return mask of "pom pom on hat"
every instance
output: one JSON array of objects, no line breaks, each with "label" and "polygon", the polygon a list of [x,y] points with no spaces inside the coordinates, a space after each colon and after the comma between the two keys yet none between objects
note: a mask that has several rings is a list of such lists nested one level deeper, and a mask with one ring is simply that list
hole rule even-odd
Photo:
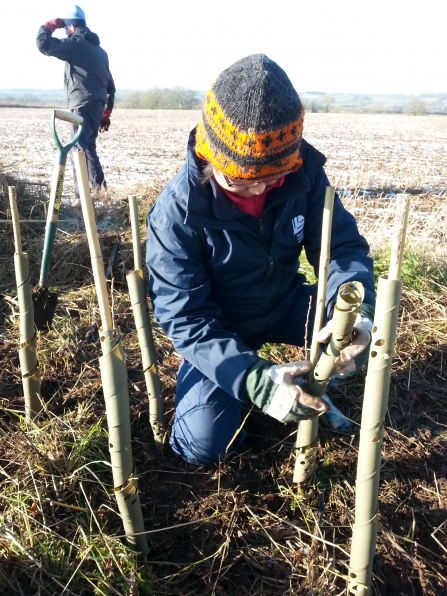
[{"label": "pom pom on hat", "polygon": [[198,156],[212,163],[215,168],[227,175],[239,179],[260,179],[283,173],[288,170],[296,171],[302,163],[299,154],[303,123],[304,109],[297,93],[285,72],[274,62],[261,53],[242,58],[220,74],[206,94],[203,106],[201,120],[196,130],[196,143],[195,150]]},{"label": "pom pom on hat", "polygon": [[85,14],[83,10],[77,5],[71,5],[65,12],[64,21],[67,26],[73,25],[74,26],[86,26]]}]

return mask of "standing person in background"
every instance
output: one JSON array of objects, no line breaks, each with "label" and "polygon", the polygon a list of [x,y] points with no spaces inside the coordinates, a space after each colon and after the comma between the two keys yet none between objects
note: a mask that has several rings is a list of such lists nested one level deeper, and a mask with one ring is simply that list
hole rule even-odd
[{"label": "standing person in background", "polygon": [[[163,190],[147,218],[147,263],[150,273],[150,290],[155,317],[182,357],[178,378],[170,443],[175,452],[192,464],[212,464],[239,446],[247,432],[240,431],[242,404],[252,404],[283,423],[315,417],[329,409],[328,403],[303,391],[298,381],[311,370],[308,360],[280,365],[259,358],[257,350],[266,342],[304,346],[307,319],[309,331],[313,328],[317,285],[308,285],[299,270],[299,257],[303,248],[312,267],[318,272],[325,190],[329,183],[323,167],[326,158],[302,138],[304,108],[285,71],[263,54],[245,57],[221,73],[206,94],[200,123],[190,134],[185,165]],[[353,339],[336,362],[336,372],[345,375],[355,371],[367,357],[371,334],[375,297],[373,273],[368,244],[358,231],[354,217],[346,211],[337,195],[334,206],[329,270],[326,299],[326,321],[330,321],[340,285],[356,279],[365,287],[365,299],[355,325]],[[331,331],[326,327],[323,341],[327,341]]]},{"label": "standing person in background", "polygon": [[[96,143],[98,132],[108,131],[110,124],[110,117],[114,105],[115,87],[109,68],[108,54],[100,47],[99,37],[86,26],[85,13],[79,6],[75,5],[66,11],[64,18],[55,18],[43,24],[38,31],[36,43],[40,52],[48,56],[52,56],[65,61],[64,86],[69,108],[75,114],[83,117],[83,131],[74,149],[85,152],[91,192],[95,195],[101,187],[106,188],[104,174],[96,150]],[[75,172],[72,152],[69,153],[73,171],[75,198],[80,198]],[[61,39],[51,37],[55,30],[64,27],[67,38]],[[77,125],[71,124],[72,137],[76,133]]]}]

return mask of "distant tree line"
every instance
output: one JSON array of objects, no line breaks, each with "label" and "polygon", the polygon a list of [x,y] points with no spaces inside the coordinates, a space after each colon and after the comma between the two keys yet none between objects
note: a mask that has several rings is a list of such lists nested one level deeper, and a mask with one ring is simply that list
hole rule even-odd
[{"label": "distant tree line", "polygon": [[[422,94],[418,96],[394,95],[338,94],[328,94],[319,91],[299,92],[299,94],[307,112],[324,112],[368,113],[411,114],[415,115],[432,114],[440,114],[447,115],[447,93],[427,94]],[[144,91],[118,90],[115,102],[115,108],[134,109],[144,109],[185,110],[200,109],[203,101],[204,92],[183,87],[165,88],[155,87]],[[0,90],[0,107],[66,107],[66,100],[62,90],[11,89]]]},{"label": "distant tree line", "polygon": [[424,94],[416,97],[412,96],[386,96],[364,95],[348,95],[342,94],[326,95],[320,92],[299,93],[307,112],[322,112],[372,113],[407,114],[417,115],[428,114],[442,114],[447,115],[447,93],[429,94]]},{"label": "distant tree line", "polygon": [[27,90],[0,90],[0,107],[62,107],[66,105],[65,94],[61,91],[57,91],[35,90],[31,91]]},{"label": "distant tree line", "polygon": [[[185,110],[200,109],[202,104],[204,93],[183,87],[161,88],[156,87],[143,91],[135,91],[119,90],[116,95],[115,102],[115,107],[119,108],[154,109],[163,109],[170,110],[181,109]],[[0,107],[66,107],[66,99],[63,90],[0,90]]]},{"label": "distant tree line", "polygon": [[203,101],[203,93],[185,87],[163,88],[154,87],[146,91],[137,91],[129,94],[116,106],[125,109],[146,109],[187,110],[200,109]]}]

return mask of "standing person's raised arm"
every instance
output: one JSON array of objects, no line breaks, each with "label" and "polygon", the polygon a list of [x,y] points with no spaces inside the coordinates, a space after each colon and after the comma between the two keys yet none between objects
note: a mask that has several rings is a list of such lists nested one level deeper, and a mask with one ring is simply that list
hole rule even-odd
[{"label": "standing person's raised arm", "polygon": [[66,27],[64,19],[60,18],[55,18],[43,24],[39,29],[36,40],[37,49],[44,55],[55,57],[61,60],[66,60],[70,59],[72,53],[70,44],[65,43],[66,39],[60,39],[52,37],[53,33],[57,29]]}]

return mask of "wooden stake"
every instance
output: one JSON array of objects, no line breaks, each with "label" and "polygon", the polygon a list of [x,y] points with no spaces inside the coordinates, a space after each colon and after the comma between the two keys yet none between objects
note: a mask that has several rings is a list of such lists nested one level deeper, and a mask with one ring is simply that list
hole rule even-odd
[{"label": "wooden stake", "polygon": [[[314,370],[318,357],[319,344],[316,338],[321,329],[324,315],[325,300],[328,270],[330,259],[330,249],[332,218],[335,193],[335,187],[326,186],[322,226],[321,249],[320,255],[316,309],[310,355],[310,360],[312,364],[312,370],[309,376],[309,382],[314,382]],[[293,482],[301,484],[308,482],[312,475],[315,467],[316,451],[318,436],[318,417],[311,420],[305,420],[298,423],[298,428],[296,446],[296,455]]]},{"label": "wooden stake", "polygon": [[104,331],[113,329],[113,325],[108,296],[106,279],[104,269],[104,264],[97,231],[93,205],[91,197],[88,176],[85,153],[81,152],[74,152],[74,159],[78,180],[83,216],[85,223],[88,242],[90,247],[93,273],[97,293],[102,326]]},{"label": "wooden stake", "polygon": [[410,197],[406,194],[399,194],[396,200],[396,210],[394,224],[394,229],[390,261],[388,280],[396,280],[400,279],[406,233],[409,211],[409,203]]},{"label": "wooden stake", "polygon": [[20,255],[22,255],[22,247],[20,230],[18,210],[17,206],[16,197],[16,187],[12,186],[9,186],[8,189],[11,213],[11,217],[12,221],[14,238],[15,248],[15,252]]},{"label": "wooden stake", "polygon": [[312,364],[312,372],[310,376],[310,382],[313,382],[313,370],[318,360],[319,343],[316,338],[322,327],[324,313],[327,282],[328,271],[330,259],[330,252],[331,234],[333,210],[335,191],[335,187],[326,187],[323,216],[321,246],[319,266],[316,312],[314,322],[313,333],[311,345],[310,360]]},{"label": "wooden stake", "polygon": [[141,242],[139,221],[138,212],[138,204],[136,195],[129,195],[129,208],[131,224],[132,234],[132,238],[134,257],[134,270],[143,270],[143,264],[141,250]]}]

